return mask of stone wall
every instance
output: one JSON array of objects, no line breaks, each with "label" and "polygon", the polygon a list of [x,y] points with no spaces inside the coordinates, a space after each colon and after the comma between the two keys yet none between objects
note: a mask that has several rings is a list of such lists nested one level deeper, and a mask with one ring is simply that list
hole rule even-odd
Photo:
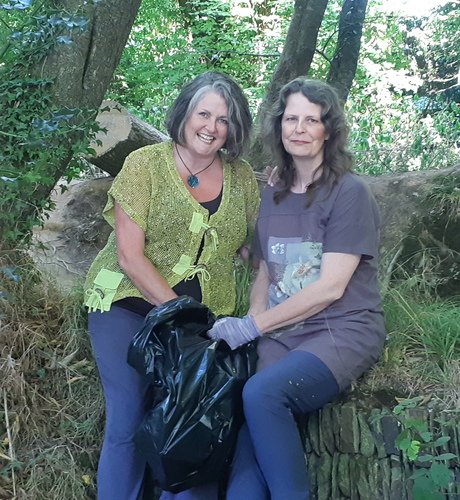
[{"label": "stone wall", "polygon": [[[382,414],[380,409],[360,409],[358,402],[330,403],[321,410],[301,420],[300,425],[306,448],[308,466],[310,473],[312,500],[412,500],[412,490],[413,482],[408,478],[420,467],[429,467],[431,462],[417,462],[415,466],[406,459],[394,445],[395,439],[400,432],[398,421],[391,415]],[[451,439],[440,452],[444,453],[449,452],[460,456],[460,420],[452,426],[443,426],[443,433],[449,435]],[[410,415],[415,418],[422,417],[428,421],[432,430],[440,432],[437,419],[445,417],[424,411],[414,412]],[[445,500],[460,500],[460,470],[457,463],[457,468],[453,468],[456,480],[451,492],[445,494]],[[371,418],[378,416],[382,418]]]}]

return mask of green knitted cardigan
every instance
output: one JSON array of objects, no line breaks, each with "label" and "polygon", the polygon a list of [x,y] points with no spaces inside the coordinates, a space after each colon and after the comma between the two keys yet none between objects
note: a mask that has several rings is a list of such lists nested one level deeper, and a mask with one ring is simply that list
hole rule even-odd
[{"label": "green knitted cardigan", "polygon": [[[223,161],[224,182],[221,203],[217,212],[211,216],[189,193],[176,168],[173,155],[172,141],[155,145],[147,146],[135,151],[128,156],[122,169],[115,179],[108,193],[108,202],[102,213],[110,225],[114,227],[114,202],[119,203],[121,207],[142,229],[146,236],[144,253],[172,288],[182,280],[198,275],[201,287],[202,301],[217,315],[232,315],[235,305],[234,256],[239,247],[250,241],[257,216],[259,201],[259,190],[251,168],[245,161],[230,163]],[[106,245],[99,253],[88,272],[85,285],[86,303],[91,309],[109,310],[111,302],[127,297],[143,297],[118,265],[115,235],[113,230]]]}]

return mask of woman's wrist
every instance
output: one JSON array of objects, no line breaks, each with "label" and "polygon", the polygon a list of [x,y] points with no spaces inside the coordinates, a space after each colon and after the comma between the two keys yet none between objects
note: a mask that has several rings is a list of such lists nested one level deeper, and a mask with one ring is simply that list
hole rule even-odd
[{"label": "woman's wrist", "polygon": [[256,326],[263,335],[265,333],[270,330],[266,327],[264,320],[264,312],[263,312],[256,314],[252,314],[248,313],[248,315],[252,315],[253,319],[254,322]]},{"label": "woman's wrist", "polygon": [[254,316],[262,313],[266,311],[267,309],[267,305],[263,304],[253,304],[255,305],[251,305],[247,313],[249,315]]}]

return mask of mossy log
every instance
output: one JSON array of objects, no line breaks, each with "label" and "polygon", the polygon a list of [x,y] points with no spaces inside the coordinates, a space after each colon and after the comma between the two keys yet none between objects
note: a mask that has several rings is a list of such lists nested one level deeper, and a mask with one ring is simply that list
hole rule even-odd
[{"label": "mossy log", "polygon": [[380,258],[380,276],[383,287],[387,286],[391,277],[419,277],[426,285],[436,289],[441,296],[460,295],[460,164],[451,168],[366,177],[378,203],[382,219]]}]

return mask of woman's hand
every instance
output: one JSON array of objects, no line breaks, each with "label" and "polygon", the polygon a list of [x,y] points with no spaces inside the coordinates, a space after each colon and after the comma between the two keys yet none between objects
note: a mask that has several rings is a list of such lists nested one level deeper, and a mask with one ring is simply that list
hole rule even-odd
[{"label": "woman's hand", "polygon": [[278,168],[276,165],[274,168],[267,166],[265,168],[265,172],[269,177],[267,183],[269,186],[273,187],[279,181]]},{"label": "woman's hand", "polygon": [[244,263],[248,262],[250,255],[250,249],[248,245],[242,245],[237,251],[237,253],[241,259]]},{"label": "woman's hand", "polygon": [[208,332],[208,336],[213,339],[223,339],[230,346],[232,350],[261,336],[262,334],[255,323],[252,316],[247,315],[242,318],[227,317],[217,320],[212,328]]},{"label": "woman's hand", "polygon": [[[361,255],[328,252],[322,255],[320,278],[274,307],[256,315],[254,320],[262,334],[278,328],[294,324],[304,320],[318,313],[335,301],[341,298],[347,286],[361,259]],[[253,291],[251,295],[251,305],[253,302]]]}]

